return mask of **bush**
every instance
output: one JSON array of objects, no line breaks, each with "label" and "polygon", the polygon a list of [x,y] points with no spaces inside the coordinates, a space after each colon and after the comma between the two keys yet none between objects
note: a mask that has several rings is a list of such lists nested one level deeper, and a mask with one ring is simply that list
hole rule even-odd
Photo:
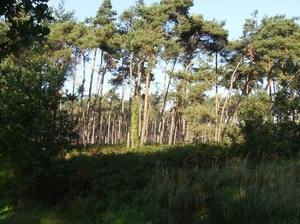
[{"label": "bush", "polygon": [[264,122],[261,120],[247,120],[244,126],[242,126],[241,131],[244,137],[244,149],[246,153],[262,154],[267,155],[276,155],[280,157],[289,157],[294,154],[294,155],[299,153],[300,135],[300,126],[296,122],[288,121],[281,123]]}]

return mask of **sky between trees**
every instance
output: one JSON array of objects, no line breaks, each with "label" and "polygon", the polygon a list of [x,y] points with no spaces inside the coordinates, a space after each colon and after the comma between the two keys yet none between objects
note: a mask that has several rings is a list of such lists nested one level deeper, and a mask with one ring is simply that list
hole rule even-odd
[{"label": "sky between trees", "polygon": [[[239,0],[220,0],[216,1],[200,0],[194,0],[194,5],[190,10],[190,14],[202,14],[206,20],[226,21],[224,28],[229,31],[228,40],[235,40],[242,36],[243,25],[244,25],[246,19],[251,17],[251,14],[256,10],[258,10],[257,20],[259,20],[266,16],[272,17],[272,16],[284,14],[288,18],[299,15],[298,8],[299,2],[296,0],[287,0],[289,1],[279,0],[274,1],[266,0],[255,0],[251,1]],[[101,0],[88,0],[84,1],[72,0],[64,0],[64,6],[67,11],[75,11],[75,16],[79,21],[83,21],[87,17],[95,16],[98,9],[102,2]],[[135,5],[136,0],[111,0],[113,8],[118,13],[117,18],[125,10]],[[151,91],[155,91],[163,85],[163,80],[156,78],[157,85],[151,85]],[[57,8],[61,0],[49,0],[47,5]],[[159,0],[144,0],[145,4],[149,6],[155,3],[159,2]],[[66,82],[66,88],[71,89],[71,84]],[[104,87],[106,91],[110,89],[109,85]],[[88,73],[91,71],[87,68]],[[86,83],[90,82],[88,79]],[[160,72],[158,69],[156,72]]]},{"label": "sky between trees", "polygon": [[[229,40],[234,39],[238,39],[242,34],[243,25],[246,18],[249,18],[254,10],[258,10],[258,17],[259,21],[264,15],[273,16],[280,14],[285,14],[288,18],[299,15],[298,7],[300,4],[298,0],[277,0],[273,1],[269,0],[254,0],[250,1],[242,0],[219,0],[215,1],[203,0],[194,0],[194,6],[190,9],[190,13],[195,14],[202,14],[206,20],[216,19],[217,21],[226,20],[224,28],[229,31]],[[65,0],[65,8],[69,11],[75,10],[75,16],[81,21],[87,17],[94,16],[102,2],[101,0],[88,0],[84,1],[78,0]],[[117,11],[119,16],[124,11],[135,4],[135,0],[111,0],[113,9]],[[60,1],[61,0],[49,0],[48,5],[51,6],[57,7]],[[144,0],[146,5],[150,5],[156,2],[160,2],[157,0]]]}]

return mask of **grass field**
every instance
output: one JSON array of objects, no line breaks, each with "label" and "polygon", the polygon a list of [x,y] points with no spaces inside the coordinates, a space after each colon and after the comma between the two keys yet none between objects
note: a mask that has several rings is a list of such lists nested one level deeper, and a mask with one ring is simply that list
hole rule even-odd
[{"label": "grass field", "polygon": [[51,171],[35,186],[19,186],[8,170],[0,172],[0,223],[21,224],[25,223],[54,224],[82,223],[141,224],[168,223],[172,224],[205,223],[300,223],[300,166],[296,159],[256,159],[239,156],[229,146],[210,144],[198,144],[172,147],[164,146],[146,146],[140,149],[133,150],[120,146],[91,147],[85,151],[75,150],[54,161],[51,167]]}]

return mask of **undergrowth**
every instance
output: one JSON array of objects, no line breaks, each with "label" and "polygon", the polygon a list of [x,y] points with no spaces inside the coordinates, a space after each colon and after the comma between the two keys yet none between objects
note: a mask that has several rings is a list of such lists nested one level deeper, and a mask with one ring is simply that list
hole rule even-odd
[{"label": "undergrowth", "polygon": [[[269,160],[252,160],[250,156],[246,157],[227,146],[214,144],[208,145],[202,144],[170,147],[166,146],[146,146],[140,149],[130,150],[120,146],[107,146],[102,148],[92,147],[86,151],[73,150],[64,157],[58,158],[53,162],[50,173],[33,186],[15,189],[6,171],[1,173],[1,191],[8,193],[0,198],[0,223],[67,223],[110,223],[114,224],[141,223],[170,223],[174,224],[191,223],[300,223],[300,209],[299,205],[300,195],[300,168],[297,160]],[[30,200],[25,200],[26,196],[30,195]]]}]

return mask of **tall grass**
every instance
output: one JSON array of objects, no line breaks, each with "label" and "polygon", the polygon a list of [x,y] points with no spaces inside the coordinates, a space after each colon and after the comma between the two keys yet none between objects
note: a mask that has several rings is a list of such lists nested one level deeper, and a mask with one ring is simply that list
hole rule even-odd
[{"label": "tall grass", "polygon": [[[142,191],[135,194],[131,201],[125,200],[123,201],[122,197],[114,197],[113,206],[109,208],[109,214],[114,214],[114,220],[125,219],[126,214],[143,214],[144,222],[155,223],[246,223],[300,223],[300,184],[298,179],[300,172],[299,165],[294,163],[287,162],[283,164],[266,164],[262,163],[254,168],[250,168],[244,163],[236,165],[227,165],[220,170],[219,168],[214,168],[203,170],[166,169],[158,167],[154,171],[152,179],[148,186]],[[119,223],[131,223],[125,221]]]},{"label": "tall grass", "polygon": [[222,223],[299,223],[300,213],[298,202],[300,198],[300,191],[298,190],[300,186],[298,179],[300,169],[297,164],[285,163],[287,164],[261,164],[253,169],[246,167],[227,167],[221,171],[218,175],[228,181],[223,187],[215,191],[216,200],[214,201],[212,213],[209,219],[211,223],[216,223],[222,221]]},{"label": "tall grass", "polygon": [[[90,220],[97,220],[97,223],[170,223],[175,224],[192,223],[299,223],[300,213],[299,203],[300,197],[300,185],[298,179],[300,172],[299,165],[288,162],[284,164],[261,164],[251,169],[245,164],[227,165],[221,169],[215,168],[204,170],[171,169],[158,166],[154,169],[151,180],[143,190],[133,191],[129,189],[124,189],[111,195],[108,201],[96,200],[100,196],[92,194],[85,198],[74,198],[63,203],[69,206],[65,211],[77,221],[86,219],[86,224]],[[108,206],[103,208],[102,202]]]},{"label": "tall grass", "polygon": [[[59,184],[64,187],[68,186],[63,197],[58,200],[54,205],[48,207],[42,202],[5,216],[0,213],[0,223],[82,223],[143,224],[168,223],[172,224],[223,223],[300,223],[300,179],[300,166],[297,161],[268,161],[257,163],[250,162],[244,158],[232,156],[226,156],[218,149],[209,152],[202,148],[190,147],[185,151],[181,147],[179,150],[173,149],[169,151],[164,147],[154,152],[147,148],[134,151],[124,150],[118,147],[116,153],[111,146],[107,149],[99,152],[95,148],[88,152],[82,153],[72,152],[68,157],[59,162],[55,171],[63,182],[56,180],[59,177],[53,177],[56,181],[47,181],[50,189]],[[48,190],[44,188],[44,195]]]}]

